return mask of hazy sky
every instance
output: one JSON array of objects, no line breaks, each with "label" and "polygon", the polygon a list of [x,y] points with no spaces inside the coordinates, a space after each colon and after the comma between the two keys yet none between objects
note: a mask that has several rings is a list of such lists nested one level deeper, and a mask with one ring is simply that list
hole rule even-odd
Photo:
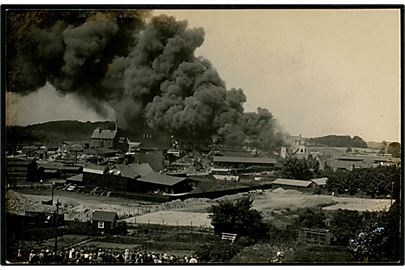
[{"label": "hazy sky", "polygon": [[[187,21],[191,27],[203,27],[205,31],[205,42],[195,53],[210,60],[226,82],[227,88],[242,88],[247,96],[246,111],[254,111],[259,106],[268,108],[287,132],[294,135],[302,134],[305,138],[332,134],[351,135],[358,135],[367,140],[382,141],[400,141],[400,10],[298,10],[181,10],[155,11],[155,14],[165,13]],[[39,91],[27,97],[17,98],[13,95],[8,107],[15,115],[14,120],[19,124],[27,124],[60,119],[96,120],[102,119],[71,96],[58,96],[50,84]],[[44,105],[44,100],[49,101]]]}]

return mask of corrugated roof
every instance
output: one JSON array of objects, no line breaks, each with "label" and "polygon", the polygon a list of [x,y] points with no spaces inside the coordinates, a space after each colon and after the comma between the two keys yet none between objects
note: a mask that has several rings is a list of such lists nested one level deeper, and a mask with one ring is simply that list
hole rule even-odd
[{"label": "corrugated roof", "polygon": [[219,156],[214,156],[213,159],[214,162],[219,162],[238,163],[242,163],[261,164],[276,164],[276,159],[272,158],[267,158],[247,157]]},{"label": "corrugated roof", "polygon": [[145,182],[162,185],[168,186],[172,186],[181,182],[187,179],[186,177],[176,177],[158,173],[154,172],[155,173],[151,173],[145,176],[143,176],[137,179],[139,181]]},{"label": "corrugated roof", "polygon": [[326,185],[326,183],[328,179],[329,178],[324,177],[322,178],[311,179],[311,181],[318,185]]},{"label": "corrugated roof", "polygon": [[117,134],[117,130],[111,130],[99,128],[96,128],[93,132],[91,138],[92,139],[113,139],[115,138]]},{"label": "corrugated roof", "polygon": [[93,213],[93,217],[92,219],[96,221],[104,221],[113,222],[116,217],[118,220],[118,214],[115,212],[100,211],[96,211]]},{"label": "corrugated roof", "polygon": [[122,176],[130,178],[135,178],[139,176],[145,176],[151,173],[153,173],[153,169],[151,167],[148,163],[143,163],[139,164],[128,164],[130,165],[117,164],[112,167],[112,169],[116,169],[120,171]]},{"label": "corrugated roof", "polygon": [[272,182],[272,184],[286,185],[289,186],[306,187],[310,186],[313,183],[310,181],[305,180],[301,180],[287,179],[279,178]]}]

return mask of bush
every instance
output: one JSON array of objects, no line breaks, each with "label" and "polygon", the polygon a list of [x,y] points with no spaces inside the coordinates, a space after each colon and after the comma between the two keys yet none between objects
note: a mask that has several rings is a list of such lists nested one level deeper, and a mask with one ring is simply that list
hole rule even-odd
[{"label": "bush", "polygon": [[126,222],[124,221],[122,221],[117,223],[115,228],[114,230],[114,234],[122,235],[126,235],[128,232],[128,227]]},{"label": "bush", "polygon": [[229,263],[234,256],[244,247],[236,243],[232,244],[227,241],[217,241],[210,244],[206,244],[198,248],[195,252],[202,263],[209,263],[207,262],[216,263]]},{"label": "bush", "polygon": [[291,256],[287,257],[285,262],[298,263],[347,263],[354,262],[355,260],[351,253],[348,249],[343,247],[325,246],[303,246],[298,248],[295,252],[291,253]]},{"label": "bush", "polygon": [[269,235],[268,232],[268,225],[263,222],[261,214],[256,210],[252,209],[252,200],[248,197],[243,197],[235,202],[227,201],[220,201],[217,205],[213,205],[210,209],[212,214],[210,215],[211,223],[214,227],[214,230],[217,235],[221,235],[222,232],[233,233],[237,234],[239,237],[246,236],[252,239],[267,239]]},{"label": "bush", "polygon": [[355,237],[356,233],[360,228],[362,224],[362,217],[358,211],[342,210],[338,210],[333,212],[329,227],[331,232],[336,238],[335,243],[339,245],[346,246],[350,243],[348,242]]}]

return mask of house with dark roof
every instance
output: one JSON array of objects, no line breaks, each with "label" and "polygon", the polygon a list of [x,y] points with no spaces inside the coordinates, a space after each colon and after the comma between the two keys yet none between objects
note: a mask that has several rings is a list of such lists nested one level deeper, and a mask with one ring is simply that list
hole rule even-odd
[{"label": "house with dark roof", "polygon": [[114,148],[114,147],[118,142],[119,138],[117,133],[117,129],[113,130],[105,129],[98,127],[93,132],[91,136],[91,141],[90,146],[93,148],[101,147]]},{"label": "house with dark roof", "polygon": [[313,191],[313,188],[315,184],[311,181],[309,180],[300,180],[290,179],[278,178],[272,182],[272,188],[273,190],[279,188],[288,189],[292,189],[300,191]]},{"label": "house with dark roof", "polygon": [[120,135],[120,133],[118,129],[118,124],[116,120],[115,122],[115,127],[113,130],[109,129],[104,129],[99,127],[94,130],[91,136],[91,140],[90,145],[91,148],[97,148],[102,147],[114,149],[119,149],[125,152],[128,150],[129,140],[125,137]]},{"label": "house with dark roof", "polygon": [[92,219],[92,223],[94,228],[105,233],[110,233],[115,229],[117,221],[118,221],[118,214],[115,212],[101,211],[95,211],[93,214]]}]

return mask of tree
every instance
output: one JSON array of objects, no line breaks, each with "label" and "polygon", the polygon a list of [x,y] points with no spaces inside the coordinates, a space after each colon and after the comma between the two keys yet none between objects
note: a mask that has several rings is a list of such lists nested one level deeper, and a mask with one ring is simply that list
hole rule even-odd
[{"label": "tree", "polygon": [[401,144],[397,142],[393,142],[388,145],[388,153],[392,155],[392,157],[396,157],[397,158],[401,157]]},{"label": "tree", "polygon": [[395,166],[379,166],[374,168],[365,168],[355,169],[352,171],[335,171],[337,172],[330,171],[324,174],[328,179],[326,186],[330,192],[347,193],[354,195],[361,190],[371,197],[391,195],[389,196],[398,196],[400,188],[400,168]]},{"label": "tree", "polygon": [[257,210],[251,209],[253,200],[248,197],[244,197],[233,202],[227,200],[221,201],[215,205],[211,206],[210,210],[211,214],[210,215],[211,223],[214,227],[215,233],[219,235],[223,232],[238,234],[238,237],[242,236],[246,236],[253,239],[264,239],[269,237],[268,228],[267,224],[263,222],[261,214]]},{"label": "tree", "polygon": [[350,243],[355,257],[364,262],[398,262],[401,256],[400,252],[401,242],[403,242],[399,229],[401,224],[400,205],[399,201],[396,201],[392,206],[388,212],[383,212],[365,215],[362,227],[360,231]]},{"label": "tree", "polygon": [[304,159],[290,158],[286,159],[283,165],[282,169],[282,173],[283,177],[287,178],[303,180],[308,180],[317,177],[319,173],[319,163],[316,159],[309,155],[308,159]]},{"label": "tree", "polygon": [[342,210],[338,210],[333,212],[329,227],[330,231],[336,238],[336,244],[340,245],[345,246],[349,245],[349,241],[356,236],[356,232],[360,229],[362,222],[362,218],[358,211]]},{"label": "tree", "polygon": [[306,208],[304,212],[299,214],[298,219],[298,225],[303,228],[315,228],[322,229],[326,228],[325,219],[325,214],[319,209],[314,209]]}]

